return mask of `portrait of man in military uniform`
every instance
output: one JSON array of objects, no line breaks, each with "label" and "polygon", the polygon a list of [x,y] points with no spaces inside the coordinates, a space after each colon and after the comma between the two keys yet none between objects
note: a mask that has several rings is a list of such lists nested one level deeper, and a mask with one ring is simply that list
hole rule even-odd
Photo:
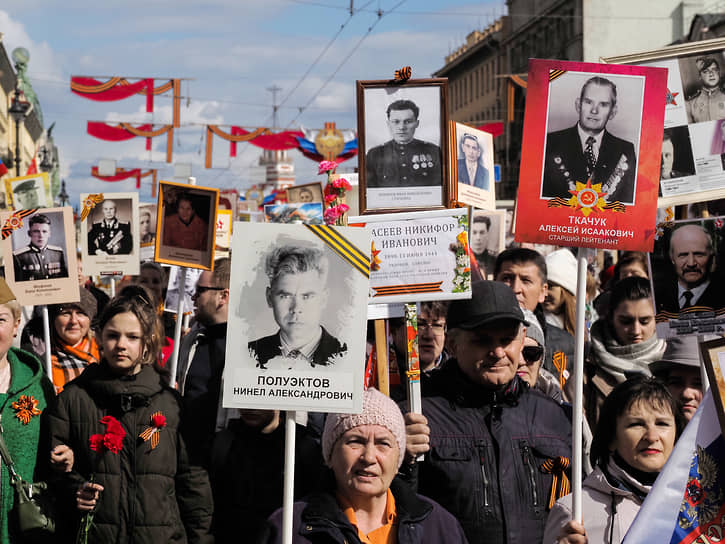
[{"label": "portrait of man in military uniform", "polygon": [[[689,123],[696,123],[721,119],[725,118],[725,95],[722,86],[720,61],[713,56],[701,56],[694,60],[699,76],[696,89],[688,93],[686,100],[686,110]],[[688,59],[682,59],[681,62],[692,62]]]},{"label": "portrait of man in military uniform", "polygon": [[17,210],[38,208],[49,206],[45,198],[45,194],[42,188],[42,179],[30,179],[18,183],[12,187],[14,208]]},{"label": "portrait of man in military uniform", "polygon": [[[633,204],[635,195],[636,155],[634,144],[611,133],[606,126],[617,115],[618,109],[617,85],[610,79],[595,75],[586,80],[573,104],[579,120],[571,127],[547,133],[542,190],[541,197],[546,198],[560,197],[569,200],[577,182],[585,184],[590,180],[594,184],[601,184],[601,191],[605,193],[604,199],[608,202],[618,201],[624,204]],[[555,102],[550,96],[550,104]]]},{"label": "portrait of man in military uniform", "polygon": [[101,204],[101,209],[103,218],[98,222],[93,222],[88,234],[88,255],[128,255],[132,252],[133,246],[133,241],[130,222],[124,222],[119,220],[117,216],[117,205],[116,201],[106,199]]},{"label": "portrait of man in military uniform", "polygon": [[35,214],[28,221],[28,235],[30,239],[30,244],[13,251],[14,278],[16,282],[65,278],[69,278],[64,248],[54,245],[49,245],[52,233],[51,219],[46,214]]},{"label": "portrait of man in military uniform", "polygon": [[421,186],[438,186],[442,184],[442,153],[438,145],[415,138],[415,132],[419,125],[420,108],[412,100],[402,99],[391,102],[386,111],[386,122],[391,138],[383,144],[374,147],[366,153],[366,188],[412,187]]}]

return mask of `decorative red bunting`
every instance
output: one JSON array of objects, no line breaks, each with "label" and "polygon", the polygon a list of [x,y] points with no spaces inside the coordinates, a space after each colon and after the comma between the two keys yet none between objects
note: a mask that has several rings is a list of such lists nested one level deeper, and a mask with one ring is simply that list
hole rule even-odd
[{"label": "decorative red bunting", "polygon": [[156,197],[157,175],[157,169],[151,169],[144,172],[139,168],[127,170],[123,168],[117,168],[115,175],[109,176],[101,176],[98,172],[98,167],[95,166],[91,168],[91,175],[101,180],[109,182],[116,182],[128,179],[132,177],[136,177],[136,189],[140,188],[141,177],[142,178],[152,175],[152,197]]},{"label": "decorative red bunting", "polygon": [[238,126],[232,126],[229,133],[225,132],[217,125],[207,125],[206,138],[206,151],[205,168],[211,168],[213,141],[213,135],[216,135],[230,142],[230,157],[236,157],[236,143],[246,141],[258,147],[269,150],[283,150],[297,148],[299,145],[297,137],[305,137],[301,131],[287,131],[276,133],[270,133],[269,129],[261,127],[250,131]]},{"label": "decorative red bunting", "polygon": [[146,144],[146,149],[151,151],[151,138],[167,133],[167,145],[166,162],[171,164],[172,160],[173,138],[173,125],[160,125],[160,128],[153,130],[154,125],[148,124],[140,125],[136,127],[128,123],[120,123],[116,125],[110,125],[103,122],[89,121],[87,124],[87,130],[88,134],[100,139],[108,141],[121,141],[130,139],[134,137],[143,137],[147,139]]},{"label": "decorative red bunting", "polygon": [[91,77],[71,76],[71,90],[76,94],[85,98],[97,101],[115,101],[125,99],[135,94],[146,94],[146,112],[153,112],[153,97],[173,89],[173,126],[176,128],[180,127],[180,83],[181,79],[172,79],[154,88],[154,78],[142,79],[131,84],[126,78],[114,77],[102,82]]}]

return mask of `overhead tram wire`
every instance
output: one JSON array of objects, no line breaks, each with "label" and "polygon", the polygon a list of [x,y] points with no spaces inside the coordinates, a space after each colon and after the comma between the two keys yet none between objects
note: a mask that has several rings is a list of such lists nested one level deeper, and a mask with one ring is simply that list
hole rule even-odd
[{"label": "overhead tram wire", "polygon": [[368,5],[375,0],[369,0],[364,6],[355,10],[348,17],[318,56],[308,68],[300,79],[281,101],[277,108],[282,107],[290,97],[300,86],[325,54],[341,34],[343,30],[353,17],[356,14],[365,9]]},{"label": "overhead tram wire", "polygon": [[375,21],[336,68],[333,72],[325,81],[322,85],[313,95],[303,107],[299,108],[298,114],[288,123],[287,128],[289,128],[302,114],[324,89],[344,65],[352,56],[381,20],[385,16],[391,13],[401,5],[407,1],[405,0],[400,0],[397,4],[388,10],[383,12],[381,11],[378,12],[378,17]]}]

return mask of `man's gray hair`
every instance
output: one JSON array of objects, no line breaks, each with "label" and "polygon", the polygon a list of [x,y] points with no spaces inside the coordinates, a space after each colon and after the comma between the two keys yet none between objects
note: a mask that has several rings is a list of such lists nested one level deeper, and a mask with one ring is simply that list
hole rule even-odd
[{"label": "man's gray hair", "polygon": [[318,273],[323,283],[326,281],[328,270],[328,263],[323,250],[316,247],[304,247],[298,246],[286,245],[275,248],[267,255],[265,263],[265,271],[270,281],[270,285],[282,274],[290,274],[303,273],[309,271],[314,271]]}]

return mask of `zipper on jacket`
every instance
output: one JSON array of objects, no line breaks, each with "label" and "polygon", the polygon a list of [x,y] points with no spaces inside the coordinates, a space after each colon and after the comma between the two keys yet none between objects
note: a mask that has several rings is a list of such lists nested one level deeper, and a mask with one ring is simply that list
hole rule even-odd
[{"label": "zipper on jacket", "polygon": [[490,481],[487,471],[486,466],[486,461],[485,457],[481,451],[480,454],[480,461],[481,469],[483,484],[483,491],[484,507],[490,507],[489,489]]},{"label": "zipper on jacket", "polygon": [[534,507],[538,507],[538,496],[536,484],[535,470],[531,458],[531,451],[529,446],[525,443],[521,447],[523,462],[528,471],[531,488],[532,498]]}]

